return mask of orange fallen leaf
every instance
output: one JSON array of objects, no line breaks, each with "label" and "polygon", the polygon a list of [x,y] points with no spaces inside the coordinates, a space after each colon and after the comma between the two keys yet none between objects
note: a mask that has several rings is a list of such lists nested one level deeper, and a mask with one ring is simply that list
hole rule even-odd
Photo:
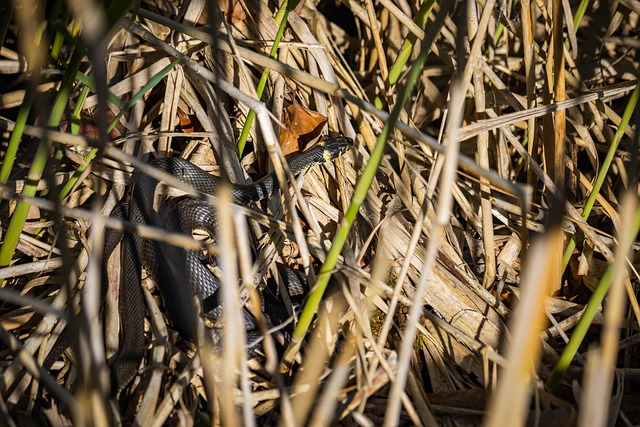
[{"label": "orange fallen leaf", "polygon": [[[284,126],[281,130],[280,141],[284,155],[302,150],[306,144],[318,137],[327,121],[326,117],[315,111],[306,108],[294,100],[294,102],[284,111],[282,121]],[[301,148],[299,143],[304,144]]]},{"label": "orange fallen leaf", "polygon": [[193,121],[191,116],[187,113],[178,108],[177,113],[179,117],[181,129],[182,129],[184,133],[191,133],[195,131],[195,125]]}]

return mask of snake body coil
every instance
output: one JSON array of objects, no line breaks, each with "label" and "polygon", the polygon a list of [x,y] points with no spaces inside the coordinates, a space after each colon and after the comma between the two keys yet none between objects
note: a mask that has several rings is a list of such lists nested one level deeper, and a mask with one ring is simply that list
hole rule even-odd
[{"label": "snake body coil", "polygon": [[[141,285],[141,269],[142,265],[153,276],[163,296],[164,303],[174,328],[187,339],[195,340],[197,319],[192,300],[194,293],[201,301],[205,316],[215,320],[221,311],[217,296],[220,283],[203,262],[200,251],[191,251],[166,244],[146,240],[135,234],[126,234],[123,241],[120,295],[120,305],[122,340],[120,351],[115,362],[114,375],[118,390],[124,388],[134,376],[145,349],[144,324],[144,303]],[[215,212],[210,205],[198,199],[186,198],[174,204],[171,215],[161,215],[152,208],[158,181],[136,170],[134,174],[134,187],[129,205],[122,205],[116,215],[127,217],[134,224],[149,224],[190,235],[196,227],[214,235],[216,226]],[[289,168],[295,177],[301,176],[314,166],[334,159],[344,154],[352,147],[353,141],[345,137],[334,137],[325,139],[309,150],[289,160]],[[197,190],[214,195],[219,187],[218,179],[189,162],[179,158],[163,158],[152,161],[151,165],[166,172],[191,185]],[[244,205],[267,198],[279,188],[276,174],[272,173],[253,184],[231,186],[231,196],[235,203]],[[109,230],[105,236],[105,263],[117,245],[123,238],[123,232]],[[244,316],[248,332],[256,328],[252,316],[245,310]],[[270,307],[264,307],[267,315]]]}]

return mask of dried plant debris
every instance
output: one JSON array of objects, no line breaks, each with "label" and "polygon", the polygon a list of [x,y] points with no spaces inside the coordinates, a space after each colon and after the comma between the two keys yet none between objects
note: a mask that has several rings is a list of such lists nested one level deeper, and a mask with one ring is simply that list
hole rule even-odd
[{"label": "dried plant debris", "polygon": [[[163,424],[408,425],[640,424],[638,264],[639,239],[639,8],[634,1],[331,1],[155,1],[140,2],[65,2],[47,9],[42,1],[0,5],[0,284],[0,411],[5,425]],[[191,165],[221,178],[215,192],[189,180]],[[181,213],[197,205],[195,226]],[[143,191],[147,174],[156,192]],[[139,197],[149,200],[150,208],[140,208]]]}]

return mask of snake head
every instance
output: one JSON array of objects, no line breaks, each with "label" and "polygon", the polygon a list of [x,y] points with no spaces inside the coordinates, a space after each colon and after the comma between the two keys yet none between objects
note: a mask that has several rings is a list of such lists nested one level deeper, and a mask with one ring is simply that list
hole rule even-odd
[{"label": "snake head", "polygon": [[295,154],[290,159],[288,156],[289,167],[294,176],[298,177],[304,175],[310,168],[336,159],[344,154],[352,148],[354,139],[342,136],[335,137],[327,137],[322,140],[304,152]]},{"label": "snake head", "polygon": [[327,137],[320,141],[317,145],[324,148],[323,153],[324,161],[330,161],[335,159],[341,156],[350,150],[353,146],[353,139],[349,137],[341,136],[336,136],[334,137]]}]

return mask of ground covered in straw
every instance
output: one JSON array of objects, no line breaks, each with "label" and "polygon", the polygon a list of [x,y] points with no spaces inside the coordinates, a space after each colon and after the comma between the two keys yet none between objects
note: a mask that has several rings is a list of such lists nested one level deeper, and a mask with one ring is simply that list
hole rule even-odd
[{"label": "ground covered in straw", "polygon": [[[2,425],[190,425],[197,424],[300,425],[638,425],[640,421],[638,271],[640,242],[638,99],[640,5],[639,1],[337,0],[268,2],[260,0],[101,2],[77,0],[46,3],[18,0],[0,5],[0,284],[0,409]],[[353,148],[337,159],[312,168],[298,183],[268,199],[237,209],[217,198],[218,234],[179,235],[149,225],[136,227],[110,214],[129,200],[136,173],[155,173],[147,164],[156,157],[181,157],[236,184],[258,180],[274,169],[281,180],[288,180],[285,157],[338,135],[354,139]],[[198,322],[199,337],[191,341],[177,333],[153,274],[143,272],[144,350],[132,380],[119,389],[113,379],[122,345],[121,307],[131,297],[118,287],[122,269],[119,250],[105,268],[102,253],[105,230],[113,228],[192,250],[222,279],[223,319],[215,325],[208,319]],[[207,198],[165,174],[165,196]],[[291,296],[283,278],[293,271],[311,284],[302,297]],[[286,325],[275,328],[269,314],[273,297],[290,313]],[[247,334],[240,316],[243,303],[259,324]],[[199,300],[184,310],[200,310]]]}]

